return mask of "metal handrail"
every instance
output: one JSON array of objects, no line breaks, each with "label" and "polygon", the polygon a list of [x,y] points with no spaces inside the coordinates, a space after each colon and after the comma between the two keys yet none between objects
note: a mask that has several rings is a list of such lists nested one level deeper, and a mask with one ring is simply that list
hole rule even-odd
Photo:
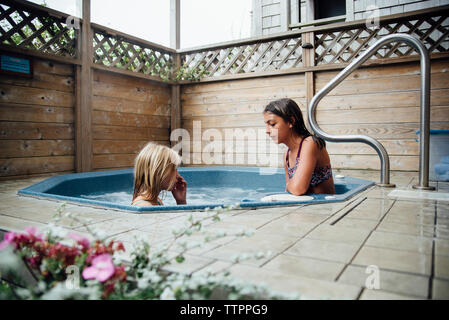
[{"label": "metal handrail", "polygon": [[430,121],[430,61],[427,49],[423,43],[418,39],[408,34],[394,34],[386,36],[379,40],[359,57],[351,63],[321,89],[312,99],[308,107],[308,117],[309,123],[316,135],[330,142],[355,142],[366,143],[375,149],[381,160],[381,181],[380,186],[391,187],[395,187],[390,182],[390,163],[388,153],[382,144],[374,138],[364,135],[334,135],[324,132],[318,125],[316,121],[316,109],[322,98],[326,95],[340,83],[350,74],[380,49],[383,45],[393,42],[404,42],[415,48],[420,54],[421,81],[420,104],[421,109],[420,116],[420,151],[419,174],[419,185],[413,187],[417,189],[433,190],[435,188],[429,186],[429,143]]}]

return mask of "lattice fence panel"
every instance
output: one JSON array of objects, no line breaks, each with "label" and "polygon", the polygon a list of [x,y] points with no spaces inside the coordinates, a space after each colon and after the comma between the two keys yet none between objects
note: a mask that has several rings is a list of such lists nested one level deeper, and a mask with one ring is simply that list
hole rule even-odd
[{"label": "lattice fence panel", "polygon": [[164,80],[170,80],[173,67],[173,57],[171,53],[155,48],[139,44],[120,36],[111,35],[103,31],[94,29],[93,35],[94,57],[94,63],[109,67],[113,67],[147,75],[159,77]]},{"label": "lattice fence panel", "polygon": [[18,6],[12,6],[8,3],[0,1],[0,43],[4,45],[8,45],[25,49],[30,49],[61,56],[75,57],[77,52],[76,43],[76,33],[74,28],[67,26],[65,19],[55,18],[44,11],[32,10]]},{"label": "lattice fence panel", "polygon": [[[410,34],[422,40],[425,44],[430,53],[449,52],[449,20],[447,10],[443,12],[429,16],[423,16],[410,20],[406,20],[384,23],[380,23],[379,28],[375,29],[366,27],[333,31],[327,31],[315,34],[315,47],[316,65],[339,63],[348,63],[361,54],[379,39],[387,35],[397,33],[405,33]],[[406,44],[401,43],[386,45],[370,58],[370,60],[412,56],[418,54],[414,49]]]},{"label": "lattice fence panel", "polygon": [[245,74],[259,72],[280,70],[298,67],[302,66],[302,58],[301,37],[284,39],[237,46],[233,46],[226,48],[214,49],[183,54],[181,60],[185,74],[194,74],[196,70],[202,71],[206,77],[217,77],[227,75]]}]

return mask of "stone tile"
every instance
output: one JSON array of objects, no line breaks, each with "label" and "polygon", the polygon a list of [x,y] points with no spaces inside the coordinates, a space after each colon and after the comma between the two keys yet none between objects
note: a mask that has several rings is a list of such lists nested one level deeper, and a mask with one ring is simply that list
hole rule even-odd
[{"label": "stone tile", "polygon": [[135,243],[136,241],[143,240],[147,242],[150,246],[156,243],[159,243],[164,241],[172,237],[171,235],[167,236],[166,236],[159,234],[145,232],[137,230],[134,230],[122,233],[121,233],[115,236],[108,238],[108,240],[111,240],[131,243]]},{"label": "stone tile", "polygon": [[46,224],[41,223],[33,221],[21,219],[3,215],[0,215],[0,229],[2,230],[18,232],[22,232],[27,227],[35,227],[39,229],[37,230],[43,230],[46,226]]},{"label": "stone tile", "polygon": [[360,300],[416,300],[420,298],[409,297],[411,296],[409,296],[396,294],[379,290],[375,290],[365,289],[362,294],[360,298]]},{"label": "stone tile", "polygon": [[398,214],[388,214],[383,221],[383,222],[388,223],[393,223],[411,225],[419,225],[428,226],[432,227],[434,224],[434,217],[430,216],[417,215],[412,213],[407,214],[405,213],[400,215]]},{"label": "stone tile", "polygon": [[297,294],[301,295],[301,299],[356,299],[361,289],[360,287],[350,285],[340,284],[335,282],[313,279],[297,276],[288,276],[280,272],[275,271],[262,268],[258,268],[241,265],[234,265],[229,269],[232,277],[251,283],[265,284],[271,289],[278,292]]},{"label": "stone tile", "polygon": [[305,238],[302,239],[292,247],[285,251],[285,254],[297,256],[302,257],[306,257],[318,259],[323,260],[339,262],[345,263],[349,263],[359,248],[360,246],[346,243],[315,240]]},{"label": "stone tile", "polygon": [[34,208],[23,208],[12,210],[6,210],[2,211],[2,214],[17,218],[48,224],[48,223],[52,222],[64,227],[73,228],[79,227],[83,224],[90,224],[113,219],[114,218],[104,214],[86,213],[81,213],[77,214],[77,218],[79,218],[83,221],[76,221],[71,218],[63,216],[58,222],[52,221],[57,210],[45,210],[45,208],[38,207],[38,209]]},{"label": "stone tile", "polygon": [[373,230],[375,228],[378,223],[378,221],[366,219],[362,219],[350,218],[344,217],[335,224],[339,227],[341,227],[359,229]]},{"label": "stone tile", "polygon": [[361,245],[366,238],[367,238],[369,234],[369,230],[363,229],[355,229],[353,228],[339,227],[338,224],[333,226],[329,225],[321,225],[319,226],[306,236],[306,238],[310,239],[330,241],[335,242],[341,242],[353,244],[357,245]]},{"label": "stone tile", "polygon": [[435,266],[434,264],[435,272],[435,277],[449,280],[449,257],[447,256],[443,256],[435,255]]},{"label": "stone tile", "polygon": [[447,227],[436,226],[436,238],[441,239],[449,240],[449,229],[445,228]]},{"label": "stone tile", "polygon": [[370,236],[365,244],[367,246],[384,248],[395,249],[400,250],[411,251],[424,254],[432,254],[432,239],[425,237],[401,234],[392,233],[388,232],[374,231]]},{"label": "stone tile", "polygon": [[431,263],[431,256],[408,251],[404,251],[364,246],[358,253],[353,262],[353,264],[369,266],[367,265],[374,265],[380,268],[396,271],[407,272],[425,275],[430,275]]},{"label": "stone tile", "polygon": [[381,188],[376,186],[369,190],[365,195],[368,199],[382,199],[386,198],[389,192],[391,192],[391,189],[387,188]]},{"label": "stone tile", "polygon": [[263,208],[247,210],[242,212],[240,212],[246,216],[250,216],[254,215],[259,216],[269,216],[274,218],[278,218],[286,214],[290,213],[295,212],[302,209],[302,205],[298,206],[294,206],[276,207]]},{"label": "stone tile", "polygon": [[227,271],[233,264],[234,263],[220,261],[216,261],[195,272],[193,273],[200,274],[206,274],[210,273],[215,274],[219,274]]},{"label": "stone tile", "polygon": [[286,275],[299,276],[330,281],[334,281],[345,265],[344,263],[340,263],[314,259],[303,257],[299,257],[281,254],[262,267],[265,269],[273,270],[281,272]]},{"label": "stone tile", "polygon": [[[184,250],[181,244],[185,243],[188,249],[187,253],[194,255],[202,255],[210,251],[234,241],[237,237],[229,235],[217,238],[214,238],[217,234],[210,232],[196,232],[188,236],[189,235],[185,235],[175,240],[173,236],[171,241],[164,241],[173,243],[172,250],[178,252]],[[158,235],[154,238],[161,238],[163,237]],[[206,242],[206,237],[210,239]]]},{"label": "stone tile", "polygon": [[394,201],[383,199],[367,199],[347,214],[346,217],[350,218],[365,219],[379,221],[385,214],[390,208]]},{"label": "stone tile", "polygon": [[391,214],[398,213],[404,213],[408,214],[412,213],[422,215],[434,215],[435,213],[436,204],[435,201],[427,201],[425,200],[421,202],[413,202],[401,200],[396,200],[393,206],[390,211]]},{"label": "stone tile", "polygon": [[319,219],[315,220],[318,222],[304,222],[310,220],[307,216],[291,214],[271,222],[263,226],[259,230],[259,232],[277,234],[295,237],[302,237],[319,224]]},{"label": "stone tile", "polygon": [[445,280],[437,279],[433,279],[432,288],[432,299],[436,299],[449,300],[449,281]]},{"label": "stone tile", "polygon": [[174,218],[167,220],[166,217],[155,214],[153,215],[140,215],[142,223],[137,223],[135,228],[142,231],[149,232],[164,233],[168,233],[172,234],[172,230],[180,228],[189,226],[190,222],[188,221],[188,217],[183,216]]},{"label": "stone tile", "polygon": [[256,254],[260,252],[265,253],[272,252],[271,256],[260,259],[255,259],[255,258],[243,261],[241,263],[252,265],[260,266],[264,264],[276,254],[282,252],[293,244],[298,238],[262,233],[257,233],[252,236],[247,238],[240,238],[209,252],[206,253],[202,256],[233,262],[234,256],[242,254]]},{"label": "stone tile", "polygon": [[[47,224],[44,224],[37,222],[1,215],[0,216],[0,230],[16,232],[21,233],[25,232],[25,228],[30,227],[36,227],[39,234],[43,234],[47,232],[48,228]],[[66,236],[70,234],[70,233],[79,235],[87,238],[92,242],[93,238],[89,233],[77,231],[62,227],[62,229],[66,234]],[[72,244],[72,240],[67,237],[61,241],[63,243],[67,243]],[[2,238],[3,236],[5,232],[2,232]]]},{"label": "stone tile", "polygon": [[243,214],[241,215],[233,216],[221,221],[219,221],[207,226],[210,227],[221,229],[255,229],[259,228],[273,220],[277,218],[271,216],[247,215]]},{"label": "stone tile", "polygon": [[435,255],[445,256],[449,256],[449,241],[444,239],[435,239]]},{"label": "stone tile", "polygon": [[343,208],[348,205],[347,201],[342,203],[334,203],[324,204],[308,205],[304,206],[293,212],[291,213],[299,214],[303,214],[307,213],[317,215],[329,216],[336,213],[337,212]]},{"label": "stone tile", "polygon": [[[429,281],[429,277],[391,271],[379,269],[379,289],[385,291],[400,294],[419,297],[420,298],[427,298],[428,294]],[[349,264],[338,280],[338,282],[366,287],[366,280],[374,273],[365,267],[350,265]]]},{"label": "stone tile", "polygon": [[449,202],[437,201],[437,214],[438,218],[449,218]]},{"label": "stone tile", "polygon": [[[117,234],[122,233],[139,228],[143,229],[147,226],[157,226],[158,220],[158,216],[156,215],[151,216],[137,215],[131,215],[125,218],[119,218],[102,222],[96,223],[89,226],[89,227],[101,230],[107,234],[108,236],[112,236]],[[76,228],[76,230],[85,231],[86,229],[83,225],[82,227]],[[164,224],[163,220],[160,224]]]},{"label": "stone tile", "polygon": [[433,226],[428,226],[412,224],[406,224],[387,222],[383,220],[376,230],[385,232],[389,232],[405,234],[414,235],[425,237],[429,237],[433,238],[434,234],[434,230]]},{"label": "stone tile", "polygon": [[163,268],[163,269],[169,272],[175,272],[185,274],[191,274],[209,265],[214,261],[212,259],[185,254],[184,256],[185,260],[181,263],[179,263],[172,259],[171,263]]}]

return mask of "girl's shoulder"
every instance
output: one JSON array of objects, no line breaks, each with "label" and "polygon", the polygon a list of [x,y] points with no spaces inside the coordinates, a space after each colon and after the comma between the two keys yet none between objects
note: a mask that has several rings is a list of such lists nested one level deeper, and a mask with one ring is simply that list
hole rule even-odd
[{"label": "girl's shoulder", "polygon": [[313,138],[312,136],[307,136],[309,137],[304,138],[302,146],[304,148],[311,149],[315,151],[319,149],[318,145],[317,144]]},{"label": "girl's shoulder", "polygon": [[137,206],[153,206],[153,205],[150,201],[137,197],[132,203],[132,205]]}]

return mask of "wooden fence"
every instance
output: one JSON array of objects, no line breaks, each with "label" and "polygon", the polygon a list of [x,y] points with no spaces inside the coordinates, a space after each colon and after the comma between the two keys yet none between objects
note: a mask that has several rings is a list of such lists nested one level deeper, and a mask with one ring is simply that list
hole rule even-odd
[{"label": "wooden fence", "polygon": [[[262,109],[271,100],[284,97],[291,97],[301,105],[305,118],[307,105],[315,93],[338,72],[380,37],[397,32],[406,32],[422,39],[431,53],[432,63],[432,129],[449,129],[449,87],[447,73],[449,65],[449,6],[380,18],[379,29],[368,28],[363,20],[298,30],[287,33],[186,50],[173,50],[90,22],[90,0],[85,0],[78,29],[69,15],[21,0],[0,0],[0,49],[3,54],[13,54],[33,59],[33,77],[29,78],[0,74],[0,179],[52,173],[99,170],[132,167],[135,155],[148,140],[170,145],[170,131],[180,127],[187,129],[193,138],[194,121],[201,121],[202,147],[210,140],[209,128],[225,137],[226,129],[234,129],[236,140],[255,139],[238,130],[263,129]],[[386,47],[329,94],[318,107],[318,121],[324,130],[334,133],[364,133],[379,139],[390,153],[393,170],[418,170],[418,145],[415,132],[419,126],[419,57],[409,46],[392,44]],[[335,168],[378,169],[379,161],[373,150],[362,144],[330,144],[328,148]],[[259,144],[266,142],[262,136],[258,143],[234,143],[232,149],[226,149],[224,142],[222,164],[258,165]],[[192,145],[194,165],[205,165],[203,150]],[[239,161],[225,161],[233,157]]]}]

